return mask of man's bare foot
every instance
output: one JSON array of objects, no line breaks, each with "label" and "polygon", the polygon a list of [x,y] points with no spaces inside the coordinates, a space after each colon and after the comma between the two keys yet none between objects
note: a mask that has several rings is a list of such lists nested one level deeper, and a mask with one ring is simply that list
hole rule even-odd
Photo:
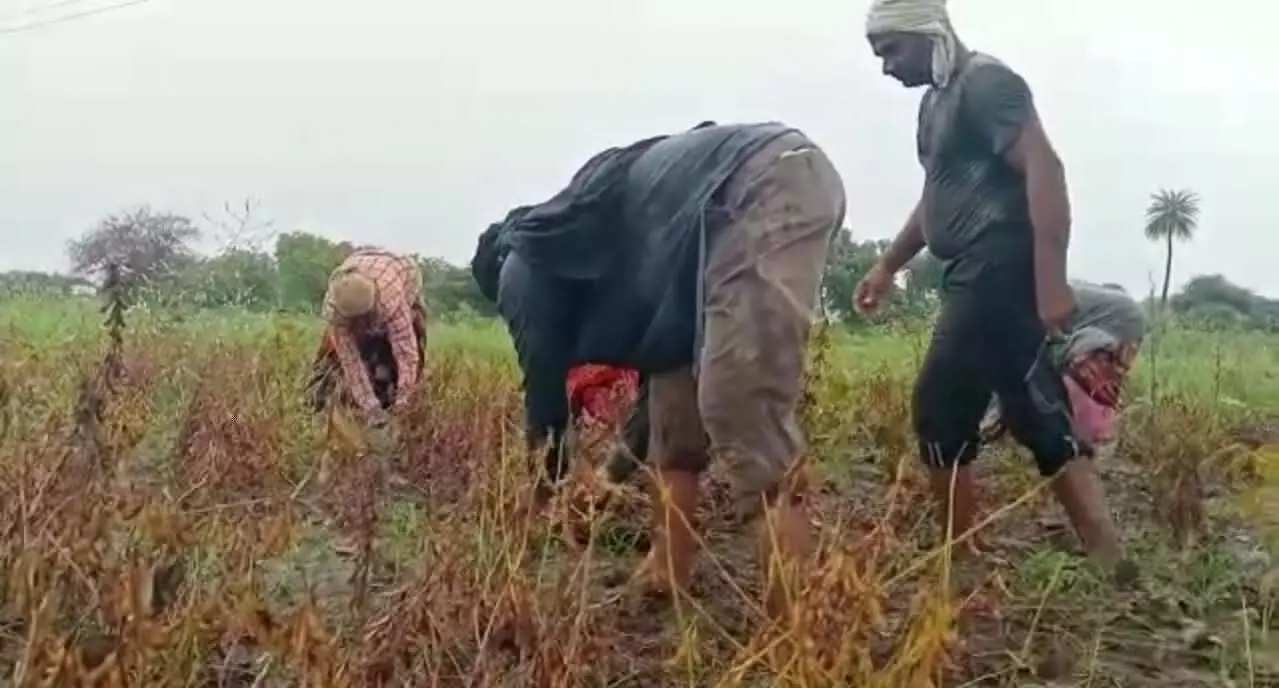
[{"label": "man's bare foot", "polygon": [[554,489],[549,485],[539,482],[520,499],[523,503],[520,509],[526,518],[534,519],[540,516],[550,504],[554,496]]},{"label": "man's bare foot", "polygon": [[675,572],[667,562],[659,561],[659,554],[651,548],[648,554],[632,574],[627,586],[644,597],[671,599],[678,593],[686,592],[691,588],[692,580],[691,566],[687,572]]},{"label": "man's bare foot", "polygon": [[593,504],[597,509],[601,509],[622,493],[621,486],[612,480],[607,466],[599,466],[591,475],[589,490]]},{"label": "man's bare foot", "polygon": [[679,591],[687,590],[692,579],[693,567],[699,545],[692,524],[699,497],[699,477],[696,473],[662,470],[654,486],[654,514],[652,547],[631,581],[639,588],[667,596]]},{"label": "man's bare foot", "polygon": [[952,543],[952,549],[951,554],[952,560],[958,563],[970,563],[1001,566],[1009,564],[1000,554],[998,548],[984,538],[972,536],[962,542]]}]

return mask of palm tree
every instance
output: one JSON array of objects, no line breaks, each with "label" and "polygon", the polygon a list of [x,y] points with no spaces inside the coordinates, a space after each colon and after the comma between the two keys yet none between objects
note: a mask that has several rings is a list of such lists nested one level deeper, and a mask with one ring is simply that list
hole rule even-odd
[{"label": "palm tree", "polygon": [[1184,241],[1192,239],[1198,226],[1199,204],[1199,197],[1194,191],[1187,189],[1174,190],[1162,189],[1150,196],[1150,202],[1146,210],[1145,236],[1152,241],[1165,241],[1167,249],[1164,278],[1160,304],[1161,308],[1166,307],[1170,285],[1174,239]]}]

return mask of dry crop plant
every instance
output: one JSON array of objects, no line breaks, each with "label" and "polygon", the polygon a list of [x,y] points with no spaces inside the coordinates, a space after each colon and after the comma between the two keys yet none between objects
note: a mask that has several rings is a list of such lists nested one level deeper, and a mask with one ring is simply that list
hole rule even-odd
[{"label": "dry crop plant", "polygon": [[[894,612],[889,597],[919,573],[900,568],[899,524],[866,513],[823,512],[837,527],[819,570],[800,586],[797,615],[784,625],[752,635],[750,625],[761,622],[751,564],[733,556],[750,545],[732,532],[724,499],[713,499],[702,519],[715,534],[701,587],[707,590],[673,632],[662,631],[665,615],[609,586],[639,555],[608,533],[646,518],[646,499],[632,490],[602,511],[577,509],[570,498],[554,505],[547,519],[520,518],[528,478],[518,433],[518,392],[507,367],[462,354],[436,356],[428,382],[390,443],[369,442],[340,417],[314,423],[295,392],[302,361],[290,341],[196,344],[168,333],[137,333],[132,347],[123,339],[123,295],[112,296],[105,355],[95,367],[70,351],[44,371],[65,367],[86,372],[78,402],[68,404],[66,385],[18,389],[16,402],[42,411],[5,428],[4,505],[12,536],[3,550],[7,578],[4,656],[16,685],[247,685],[262,678],[297,685],[429,684],[586,686],[602,680],[732,682],[733,677],[774,674],[787,684],[870,679],[885,686],[932,674],[949,638],[926,598]],[[868,402],[845,385],[836,404],[820,398],[832,370],[818,332],[808,424],[833,432]],[[857,389],[901,410],[901,390],[886,381]],[[389,473],[402,475],[408,488],[388,488]],[[861,528],[860,540],[849,542],[842,528]],[[894,650],[894,638],[909,638],[908,650]],[[897,584],[884,572],[897,565]]]},{"label": "dry crop plant", "polygon": [[[0,392],[0,521],[9,529],[0,548],[5,602],[0,618],[0,663],[12,685],[280,686],[637,686],[686,685],[871,686],[1028,685],[1055,663],[1056,645],[1030,641],[1039,634],[1066,635],[1073,612],[1048,592],[1016,590],[987,566],[954,564],[938,542],[909,427],[909,384],[896,369],[845,364],[829,328],[816,329],[804,405],[814,516],[823,528],[814,569],[787,579],[797,601],[791,617],[768,625],[758,604],[761,574],[753,560],[753,539],[736,523],[716,473],[699,519],[707,541],[692,597],[679,599],[673,610],[633,595],[620,583],[641,557],[650,506],[639,486],[625,488],[606,503],[593,499],[590,466],[606,446],[604,429],[587,438],[565,494],[537,518],[525,517],[530,472],[522,448],[519,387],[510,365],[462,350],[431,351],[427,380],[388,436],[367,436],[344,414],[315,418],[301,395],[310,335],[281,323],[259,338],[207,337],[132,323],[125,338],[123,296],[111,287],[106,343],[45,350],[5,342]],[[1225,443],[1221,422],[1190,400],[1169,400],[1133,423],[1124,451],[1157,473],[1155,499],[1196,533],[1205,518],[1185,503],[1210,479],[1203,461]],[[993,526],[1009,533],[1005,516],[1043,494],[1011,482],[994,502]]]}]

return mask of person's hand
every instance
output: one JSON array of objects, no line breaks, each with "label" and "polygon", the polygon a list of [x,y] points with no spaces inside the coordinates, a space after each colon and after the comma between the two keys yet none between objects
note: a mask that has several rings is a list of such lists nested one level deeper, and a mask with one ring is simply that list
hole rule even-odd
[{"label": "person's hand", "polygon": [[366,421],[370,428],[380,429],[386,427],[390,421],[390,414],[384,409],[379,406],[372,409],[366,412]]},{"label": "person's hand", "polygon": [[1059,335],[1065,330],[1076,310],[1077,306],[1073,292],[1068,285],[1063,284],[1037,290],[1037,305],[1039,317],[1046,331],[1050,336]]},{"label": "person's hand", "polygon": [[390,413],[380,407],[378,407],[368,413],[367,419],[368,431],[365,435],[368,443],[368,448],[379,454],[386,454],[393,451],[398,444],[398,436]]},{"label": "person's hand", "polygon": [[863,278],[856,287],[853,300],[854,309],[859,313],[868,314],[877,311],[893,282],[893,275],[878,262]]},{"label": "person's hand", "polygon": [[1091,399],[1102,405],[1111,408],[1117,405],[1120,391],[1119,384],[1121,377],[1115,369],[1110,357],[1103,352],[1076,359],[1067,372]]}]

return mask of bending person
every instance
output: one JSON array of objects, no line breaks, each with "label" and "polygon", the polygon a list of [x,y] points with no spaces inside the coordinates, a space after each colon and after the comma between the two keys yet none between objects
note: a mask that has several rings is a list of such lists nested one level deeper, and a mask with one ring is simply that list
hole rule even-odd
[{"label": "bending person", "polygon": [[[1117,419],[1120,394],[1141,347],[1147,328],[1146,318],[1139,304],[1119,287],[1075,281],[1071,284],[1079,308],[1065,330],[1065,336],[1051,343],[1050,357],[1057,370],[1061,371],[1069,395],[1075,434],[1099,451],[1117,441]],[[982,441],[988,443],[1002,436],[1006,431],[997,394],[992,397],[982,429]]]},{"label": "bending person", "polygon": [[[779,123],[724,125],[707,122],[686,131],[604,151],[587,162],[565,190],[543,205],[517,208],[483,234],[472,267],[482,291],[494,298],[513,338],[524,377],[529,447],[545,454],[548,468],[540,490],[543,499],[565,471],[561,441],[570,416],[564,384],[571,367],[589,361],[632,368],[647,378],[652,458],[657,470],[655,512],[653,547],[635,579],[647,588],[669,594],[689,585],[697,548],[693,519],[701,494],[700,478],[712,456],[728,463],[743,517],[757,524],[765,570],[805,562],[813,546],[810,522],[791,471],[804,446],[795,414],[801,393],[808,332],[816,312],[819,285],[830,241],[844,214],[844,185],[827,155],[801,132]],[[766,586],[770,609],[778,613],[786,603],[777,588]]]},{"label": "bending person", "polygon": [[422,280],[419,266],[410,258],[374,248],[364,248],[351,253],[331,275],[324,303],[324,313],[328,324],[313,366],[314,372],[310,385],[317,411],[333,403],[335,395],[352,404],[372,426],[382,426],[389,420],[389,412],[404,402],[408,393],[417,383],[424,365],[426,338],[426,311],[422,299]]}]

